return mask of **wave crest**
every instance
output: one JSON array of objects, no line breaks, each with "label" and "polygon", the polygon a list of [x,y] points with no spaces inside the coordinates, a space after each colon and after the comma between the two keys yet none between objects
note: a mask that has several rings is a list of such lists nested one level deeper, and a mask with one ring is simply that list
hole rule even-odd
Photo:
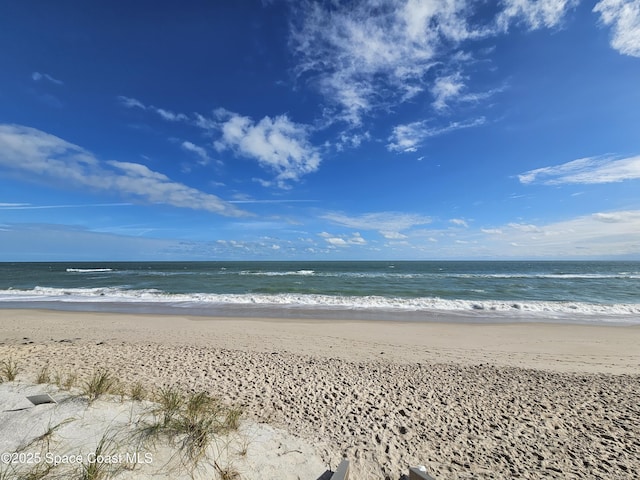
[{"label": "wave crest", "polygon": [[431,312],[506,312],[514,314],[551,315],[635,315],[640,314],[640,304],[601,304],[581,302],[551,301],[505,301],[494,300],[480,301],[431,297],[410,298],[375,296],[355,296],[283,293],[279,294],[217,294],[203,293],[173,294],[154,289],[124,289],[115,287],[103,288],[60,288],[36,287],[30,290],[22,290],[12,289],[0,291],[0,302],[35,301],[136,303],[151,303],[183,307],[260,305],[266,307],[297,307],[301,308],[357,310]]}]

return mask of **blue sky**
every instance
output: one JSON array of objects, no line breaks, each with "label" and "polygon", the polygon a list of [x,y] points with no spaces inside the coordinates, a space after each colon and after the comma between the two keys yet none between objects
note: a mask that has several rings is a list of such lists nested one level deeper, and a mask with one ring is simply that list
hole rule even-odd
[{"label": "blue sky", "polygon": [[371,0],[347,2],[270,1],[2,2],[0,16],[0,261],[299,259],[445,259],[640,258],[640,2],[631,0],[542,0],[464,1]]}]

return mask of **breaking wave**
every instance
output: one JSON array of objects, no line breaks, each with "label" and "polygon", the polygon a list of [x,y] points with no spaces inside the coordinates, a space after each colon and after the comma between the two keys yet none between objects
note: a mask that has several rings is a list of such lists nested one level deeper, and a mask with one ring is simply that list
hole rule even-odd
[{"label": "breaking wave", "polygon": [[518,315],[561,316],[565,315],[582,316],[634,316],[627,320],[631,323],[640,323],[640,304],[608,304],[562,301],[515,301],[446,299],[435,297],[404,298],[400,297],[331,295],[283,293],[275,294],[256,294],[252,293],[238,294],[191,293],[185,294],[168,293],[157,289],[125,289],[116,287],[98,288],[60,288],[36,287],[29,290],[9,289],[0,291],[0,302],[31,302],[46,301],[59,302],[150,303],[175,307],[238,306],[261,306],[265,307],[351,310],[440,313],[485,313],[502,312]]}]

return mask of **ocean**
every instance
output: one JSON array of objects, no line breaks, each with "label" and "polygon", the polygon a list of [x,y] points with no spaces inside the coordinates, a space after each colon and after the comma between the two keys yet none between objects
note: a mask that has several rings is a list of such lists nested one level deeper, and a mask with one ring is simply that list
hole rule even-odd
[{"label": "ocean", "polygon": [[529,322],[536,321],[571,323],[640,324],[640,262],[422,261],[338,261],[304,262],[184,262],[0,263],[0,308],[40,308],[66,310],[188,314],[197,315],[302,318],[369,319],[423,321]]}]

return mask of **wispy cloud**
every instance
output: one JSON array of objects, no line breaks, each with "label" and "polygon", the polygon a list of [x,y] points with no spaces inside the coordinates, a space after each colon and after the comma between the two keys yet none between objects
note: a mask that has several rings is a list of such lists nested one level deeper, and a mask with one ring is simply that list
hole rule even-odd
[{"label": "wispy cloud", "polygon": [[316,200],[294,199],[240,199],[236,200],[230,200],[227,202],[237,204],[269,204],[292,203],[313,203],[318,201]]},{"label": "wispy cloud", "polygon": [[486,121],[486,117],[479,117],[471,120],[451,122],[447,125],[441,126],[433,126],[430,121],[420,121],[402,125],[398,125],[393,128],[392,135],[387,139],[391,142],[386,146],[389,151],[409,153],[414,152],[421,146],[422,142],[428,138],[448,133],[457,130],[475,127],[483,125]]},{"label": "wispy cloud", "polygon": [[467,24],[461,2],[443,2],[391,1],[384,4],[372,1],[362,1],[332,5],[305,1],[299,3],[296,18],[292,24],[291,44],[298,61],[297,70],[299,77],[309,76],[325,97],[339,108],[338,117],[352,125],[360,125],[363,115],[381,104],[405,101],[424,90],[424,77],[436,63],[435,57],[443,39],[459,41],[474,35]]},{"label": "wispy cloud", "polygon": [[613,34],[611,40],[611,47],[623,54],[636,57],[640,57],[640,3],[636,0],[602,0],[595,5],[593,11],[599,13],[602,22],[606,25],[612,26]]},{"label": "wispy cloud", "polygon": [[176,113],[169,110],[157,107],[153,105],[146,105],[142,102],[134,98],[123,96],[118,96],[117,98],[121,105],[127,108],[137,108],[152,112],[161,117],[163,120],[171,122],[185,122],[190,120],[188,115],[181,113]]},{"label": "wispy cloud", "polygon": [[[288,188],[289,182],[300,180],[302,176],[316,171],[319,167],[321,160],[319,152],[309,141],[309,129],[304,125],[293,122],[285,115],[278,116],[273,118],[267,116],[257,122],[249,117],[226,111],[218,111],[218,115],[225,119],[219,124],[223,135],[214,145],[218,151],[229,149],[243,156],[256,159],[261,166],[276,173],[275,181],[276,185],[282,188]],[[263,185],[272,183],[262,181]]]},{"label": "wispy cloud", "polygon": [[136,99],[130,97],[122,96],[118,96],[117,98],[121,105],[122,105],[127,108],[138,108],[144,110],[146,110],[147,107],[140,101]]},{"label": "wispy cloud", "polygon": [[33,81],[38,82],[45,80],[56,85],[60,86],[64,85],[64,82],[60,80],[55,78],[47,73],[33,72],[31,76],[31,77]]},{"label": "wispy cloud", "polygon": [[468,224],[466,220],[457,218],[453,218],[455,219],[450,219],[449,222],[457,226],[468,228],[469,225]]},{"label": "wispy cloud", "polygon": [[373,212],[355,216],[351,216],[336,212],[332,212],[321,216],[321,218],[335,224],[350,228],[361,230],[372,230],[377,231],[384,237],[391,240],[401,240],[407,237],[403,232],[416,226],[428,224],[432,221],[431,218],[423,215],[399,212]]},{"label": "wispy cloud", "polygon": [[163,174],[151,170],[143,164],[114,161],[102,162],[87,150],[48,133],[30,127],[4,124],[0,126],[0,165],[4,168],[46,178],[53,179],[66,185],[72,185],[110,192],[135,198],[141,201],[166,204],[177,207],[207,211],[226,216],[245,216],[249,214],[215,196],[173,181]]},{"label": "wispy cloud", "polygon": [[28,210],[51,209],[81,208],[98,208],[105,207],[112,208],[110,207],[131,206],[131,203],[111,203],[89,204],[81,204],[59,205],[42,205],[20,204],[0,204],[0,210]]},{"label": "wispy cloud", "polygon": [[519,181],[524,184],[539,183],[547,185],[574,184],[594,184],[620,182],[626,180],[640,179],[640,155],[621,159],[617,159],[610,157],[589,157],[576,160],[555,166],[546,167],[528,171],[518,175]]},{"label": "wispy cloud", "polygon": [[437,112],[447,112],[452,104],[471,103],[477,103],[490,97],[504,90],[504,86],[494,88],[488,91],[480,92],[476,92],[468,91],[466,83],[467,79],[459,72],[445,76],[438,77],[431,88],[431,92],[434,98],[432,105]]},{"label": "wispy cloud", "polygon": [[162,118],[167,121],[174,122],[180,122],[189,120],[189,118],[186,114],[180,113],[176,113],[171,111],[156,107],[150,106],[148,108],[155,112]]},{"label": "wispy cloud", "polygon": [[436,110],[440,111],[445,110],[448,106],[447,104],[450,99],[459,97],[462,91],[465,87],[461,74],[458,72],[448,76],[437,78],[431,89],[434,99],[433,105]]},{"label": "wispy cloud", "polygon": [[432,71],[437,64],[439,71],[450,69],[454,64],[459,66],[473,60],[460,53],[459,48],[463,41],[471,41],[501,35],[513,24],[523,25],[528,29],[547,28],[559,25],[567,11],[576,4],[578,0],[505,0],[499,4],[501,9],[494,17],[479,14],[480,3],[469,0],[441,1],[397,0],[361,0],[350,2],[316,2],[304,0],[296,3],[294,18],[291,24],[290,43],[297,61],[295,71],[299,80],[315,86],[333,109],[333,117],[352,126],[360,126],[366,115],[379,108],[384,109],[410,100],[428,90],[434,97],[434,108],[441,111],[449,100],[462,94],[464,83],[459,73],[434,80]]},{"label": "wispy cloud", "polygon": [[578,5],[579,0],[503,0],[504,10],[497,16],[497,24],[502,30],[507,30],[511,24],[524,24],[528,29],[551,28],[560,24],[566,13],[569,9]]},{"label": "wispy cloud", "polygon": [[98,232],[76,226],[45,224],[30,224],[21,223],[9,225],[6,229],[0,229],[0,243],[3,247],[0,251],[0,261],[70,261],[91,261],[138,260],[147,259],[152,260],[175,259],[181,245],[181,241],[145,238]]},{"label": "wispy cloud", "polygon": [[206,150],[202,147],[196,145],[188,141],[183,141],[181,147],[185,150],[194,153],[200,160],[200,164],[208,164],[211,160]]}]

